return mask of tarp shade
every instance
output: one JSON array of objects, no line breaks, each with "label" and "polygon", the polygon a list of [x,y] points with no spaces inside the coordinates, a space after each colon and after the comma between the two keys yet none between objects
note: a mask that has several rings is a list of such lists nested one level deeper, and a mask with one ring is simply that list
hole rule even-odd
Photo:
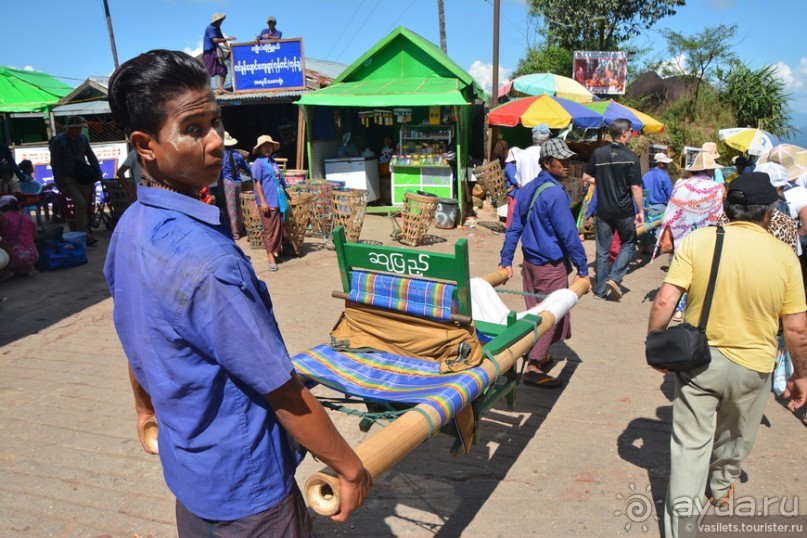
[{"label": "tarp shade", "polygon": [[443,51],[427,40],[402,27],[398,27],[353,63],[327,87],[303,96],[297,104],[305,105],[346,106],[389,106],[466,105],[473,102],[474,98],[485,99],[485,94],[472,77],[449,58]]},{"label": "tarp shade", "polygon": [[71,87],[49,75],[41,72],[20,70],[6,67],[0,67],[0,112],[36,112],[46,110],[48,106],[56,103],[59,99],[72,91]]}]

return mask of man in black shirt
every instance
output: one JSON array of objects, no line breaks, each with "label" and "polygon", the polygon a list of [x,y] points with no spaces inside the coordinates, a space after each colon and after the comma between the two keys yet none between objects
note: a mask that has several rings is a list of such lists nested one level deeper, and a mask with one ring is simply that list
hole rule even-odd
[{"label": "man in black shirt", "polygon": [[[621,298],[622,292],[620,284],[634,255],[636,242],[636,226],[643,223],[644,219],[641,171],[638,156],[625,145],[632,135],[632,126],[630,120],[621,118],[613,121],[609,127],[613,142],[595,150],[585,169],[584,179],[596,185],[598,200],[595,228],[596,250],[596,280],[593,290],[596,298],[605,298],[607,292],[616,300]],[[618,233],[621,241],[621,248],[610,270],[608,259],[614,232]]]}]

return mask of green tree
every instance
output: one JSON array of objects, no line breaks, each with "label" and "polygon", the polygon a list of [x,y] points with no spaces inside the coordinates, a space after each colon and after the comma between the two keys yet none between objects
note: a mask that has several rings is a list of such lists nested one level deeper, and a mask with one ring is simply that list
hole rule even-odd
[{"label": "green tree", "polygon": [[694,112],[695,103],[697,102],[703,80],[713,80],[718,65],[735,62],[736,56],[732,49],[732,41],[736,33],[737,28],[736,24],[729,26],[721,24],[715,27],[706,27],[699,33],[687,35],[670,30],[663,30],[662,34],[667,42],[667,51],[671,57],[676,59],[676,64],[671,68],[669,64],[662,65],[660,70],[662,75],[681,74],[692,76],[696,81],[693,97],[688,111],[691,116]]},{"label": "green tree", "polygon": [[642,29],[649,29],[660,19],[675,14],[678,7],[685,5],[686,0],[578,0],[572,3],[567,0],[529,0],[530,15],[543,17],[545,22],[546,36],[549,44],[572,50],[588,50],[599,51],[618,50],[621,44],[639,35]]},{"label": "green tree", "polygon": [[792,133],[794,129],[789,120],[788,96],[785,92],[783,81],[778,77],[774,66],[766,65],[756,71],[741,63],[736,62],[727,72],[718,71],[718,76],[722,84],[721,101],[730,107],[734,112],[738,126],[744,126],[761,128],[783,138]]},{"label": "green tree", "polygon": [[550,73],[570,77],[572,76],[573,59],[572,54],[569,50],[560,47],[544,44],[537,47],[529,47],[524,57],[520,59],[516,68],[511,77],[514,78],[522,75],[534,73]]}]

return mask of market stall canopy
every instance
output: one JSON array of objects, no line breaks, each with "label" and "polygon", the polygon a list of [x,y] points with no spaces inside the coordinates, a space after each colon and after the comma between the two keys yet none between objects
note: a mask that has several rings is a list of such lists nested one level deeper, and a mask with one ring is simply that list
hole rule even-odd
[{"label": "market stall canopy", "polygon": [[664,132],[664,124],[652,117],[635,109],[612,100],[606,100],[589,103],[582,105],[588,108],[603,115],[605,125],[610,125],[613,120],[620,118],[624,118],[630,120],[634,131],[641,131],[647,134],[652,134]]},{"label": "market stall canopy", "polygon": [[475,99],[486,100],[484,92],[470,75],[450,59],[440,48],[408,29],[399,26],[347,68],[330,86],[303,96],[297,104],[306,105],[376,107],[409,106],[467,105]]},{"label": "market stall canopy", "polygon": [[570,78],[550,73],[534,73],[520,76],[508,82],[499,89],[498,97],[502,97],[514,90],[518,94],[529,96],[549,95],[566,99],[580,103],[587,103],[594,100],[594,95],[578,82]]},{"label": "market stall canopy", "polygon": [[488,121],[490,125],[510,127],[520,124],[526,127],[531,127],[543,123],[550,128],[565,128],[571,123],[578,128],[599,128],[603,123],[603,117],[600,113],[593,111],[578,103],[566,99],[544,95],[534,97],[528,97],[514,100],[496,107],[488,113]]},{"label": "market stall canopy", "polygon": [[72,91],[72,87],[45,73],[34,71],[21,70],[8,67],[0,67],[0,112],[12,113],[31,112],[38,112],[46,110],[50,105],[57,103],[59,99]]}]

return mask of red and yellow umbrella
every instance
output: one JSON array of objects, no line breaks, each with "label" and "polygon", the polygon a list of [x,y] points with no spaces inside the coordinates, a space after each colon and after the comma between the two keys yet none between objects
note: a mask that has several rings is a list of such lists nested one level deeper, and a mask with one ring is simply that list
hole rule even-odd
[{"label": "red and yellow umbrella", "polygon": [[599,128],[603,122],[603,115],[577,103],[566,99],[544,95],[533,97],[528,97],[511,101],[496,107],[488,113],[488,125],[512,127],[520,124],[526,127],[532,127],[542,123],[553,129],[566,128],[570,123],[579,128]]}]

